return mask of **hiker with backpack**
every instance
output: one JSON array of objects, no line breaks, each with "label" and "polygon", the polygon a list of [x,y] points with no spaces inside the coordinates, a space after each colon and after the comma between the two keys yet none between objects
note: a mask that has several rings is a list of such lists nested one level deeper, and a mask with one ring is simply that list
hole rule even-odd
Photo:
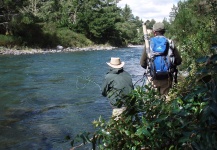
[{"label": "hiker with backpack", "polygon": [[[140,65],[145,69],[146,69],[147,80],[152,83],[154,87],[158,89],[161,95],[162,94],[167,95],[169,91],[169,90],[172,86],[172,81],[177,82],[177,73],[178,71],[176,67],[181,64],[182,60],[182,59],[179,53],[172,40],[168,39],[164,36],[165,30],[164,24],[160,22],[153,24],[153,27],[154,37],[151,38],[149,42],[147,39],[147,34],[146,37],[146,45],[144,48],[140,61]],[[146,31],[146,26],[145,29]],[[150,48],[149,46],[150,43]]]}]

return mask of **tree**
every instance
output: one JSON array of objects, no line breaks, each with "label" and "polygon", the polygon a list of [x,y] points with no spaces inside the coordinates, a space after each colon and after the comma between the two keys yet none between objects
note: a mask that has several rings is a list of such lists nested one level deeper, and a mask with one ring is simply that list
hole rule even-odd
[{"label": "tree", "polygon": [[151,20],[152,21],[148,20],[145,22],[147,27],[147,29],[152,29],[153,25],[157,22],[153,19]]},{"label": "tree", "polygon": [[15,0],[17,1],[9,0],[1,0],[0,3],[0,33],[5,34],[10,34],[11,32],[10,22],[11,22],[13,18],[19,15],[19,10],[25,5],[26,1],[27,0]]},{"label": "tree", "polygon": [[133,17],[132,11],[129,6],[129,5],[126,4],[124,8],[122,9],[121,14],[121,15],[125,22],[126,21],[132,21],[134,16]]},{"label": "tree", "polygon": [[[6,0],[4,1],[0,1],[1,4],[0,9],[0,26],[4,26],[4,28],[0,28],[0,33],[10,32],[14,36],[18,37],[24,40],[25,45],[34,42],[29,40],[33,39],[37,34],[36,30],[34,30],[31,26],[41,31],[41,34],[59,35],[63,35],[62,33],[58,34],[57,32],[71,33],[75,32],[83,35],[97,44],[104,44],[108,43],[113,45],[120,46],[126,45],[129,43],[136,44],[141,43],[142,39],[141,37],[142,20],[139,19],[139,17],[134,17],[130,8],[127,4],[124,9],[117,8],[117,0],[22,0],[17,0],[13,4],[13,0]],[[51,27],[56,29],[51,31],[50,29]],[[68,39],[65,41],[69,41]],[[29,42],[25,41],[28,40]]]},{"label": "tree", "polygon": [[216,14],[217,4],[216,0],[205,0],[207,1],[201,0],[191,0],[189,1],[180,1],[176,9],[173,9],[174,13],[171,13],[175,15],[171,16],[175,19],[171,22],[169,33],[179,43],[183,43],[179,47],[182,52],[184,66],[188,66],[193,63],[192,62],[192,58],[197,58],[202,56],[200,55],[209,55],[210,53],[210,47],[215,43],[217,43],[216,38],[217,40],[216,33]]},{"label": "tree", "polygon": [[117,38],[115,24],[120,21],[120,9],[116,6],[116,2],[113,0],[102,1],[98,0],[89,0],[91,1],[86,0],[80,8],[80,9],[77,13],[77,19],[76,23],[73,28],[76,32],[79,32],[84,34],[89,38],[96,42],[97,43],[105,43],[111,40],[112,42],[114,38]]}]

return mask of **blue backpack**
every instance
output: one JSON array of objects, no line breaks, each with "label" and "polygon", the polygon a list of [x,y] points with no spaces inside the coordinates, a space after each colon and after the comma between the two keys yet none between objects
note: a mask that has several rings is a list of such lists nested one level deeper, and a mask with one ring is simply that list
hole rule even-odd
[{"label": "blue backpack", "polygon": [[150,48],[151,56],[149,64],[150,70],[150,74],[153,80],[162,80],[170,77],[170,71],[173,65],[172,59],[173,61],[174,59],[172,49],[170,46],[170,44],[167,38],[163,36],[158,36],[150,39]]}]

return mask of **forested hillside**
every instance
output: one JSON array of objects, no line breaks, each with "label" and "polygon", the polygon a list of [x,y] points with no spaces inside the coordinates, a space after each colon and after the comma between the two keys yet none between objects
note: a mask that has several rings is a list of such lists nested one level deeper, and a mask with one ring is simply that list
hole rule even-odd
[{"label": "forested hillside", "polygon": [[135,17],[132,13],[131,9],[126,5],[124,9],[117,8],[117,1],[115,0],[58,0],[4,0],[0,2],[0,45],[8,47],[20,46],[37,47],[53,47],[59,44],[66,47],[79,47],[97,44],[108,44],[114,46],[124,46],[130,44],[142,44],[143,39],[142,34],[142,21],[139,17]]}]

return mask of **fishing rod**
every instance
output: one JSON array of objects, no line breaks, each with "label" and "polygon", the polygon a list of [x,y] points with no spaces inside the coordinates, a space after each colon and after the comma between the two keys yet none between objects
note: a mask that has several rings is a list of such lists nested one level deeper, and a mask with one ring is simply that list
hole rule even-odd
[{"label": "fishing rod", "polygon": [[143,30],[145,45],[145,49],[143,50],[146,50],[147,57],[148,63],[147,61],[148,64],[144,74],[145,77],[146,75],[146,81],[147,79],[150,84],[151,80],[150,82],[150,77],[148,77],[148,75],[150,68],[150,60],[149,60],[151,57],[150,48],[150,44],[149,39],[150,37],[148,33],[146,23],[143,23],[142,28],[143,26]]},{"label": "fishing rod", "polygon": [[146,51],[148,51],[148,56],[150,51],[149,37],[147,30],[146,23],[143,23],[143,30],[145,43]]}]

